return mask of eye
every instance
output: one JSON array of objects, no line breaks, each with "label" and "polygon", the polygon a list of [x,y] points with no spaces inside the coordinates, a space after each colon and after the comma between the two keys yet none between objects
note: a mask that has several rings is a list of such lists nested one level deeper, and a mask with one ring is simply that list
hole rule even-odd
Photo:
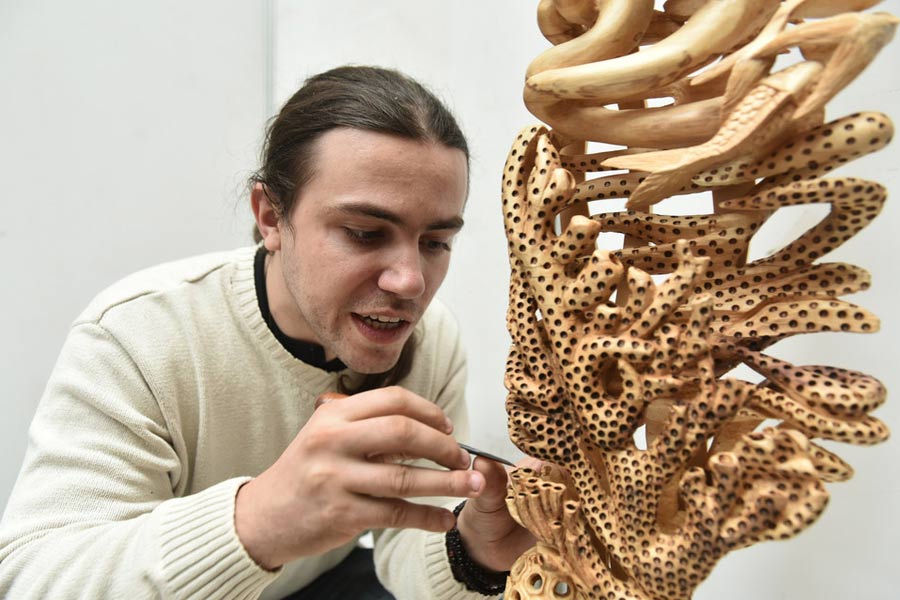
[{"label": "eye", "polygon": [[451,245],[449,241],[430,239],[421,240],[421,243],[425,250],[431,253],[449,252],[451,249]]},{"label": "eye", "polygon": [[344,230],[346,234],[353,242],[364,245],[375,243],[380,240],[383,236],[382,232],[371,230],[362,230],[345,227]]}]

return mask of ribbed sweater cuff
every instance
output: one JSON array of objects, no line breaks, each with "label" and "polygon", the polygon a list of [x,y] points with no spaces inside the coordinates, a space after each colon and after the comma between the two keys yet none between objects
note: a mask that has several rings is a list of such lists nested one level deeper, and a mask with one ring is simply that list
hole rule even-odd
[{"label": "ribbed sweater cuff", "polygon": [[425,565],[429,580],[433,588],[435,597],[451,600],[471,600],[475,599],[482,600],[486,598],[501,598],[501,595],[487,596],[467,590],[465,586],[454,578],[448,560],[445,541],[445,535],[441,533],[430,532],[426,534],[424,545]]},{"label": "ribbed sweater cuff", "polygon": [[156,509],[161,528],[162,571],[174,598],[223,599],[256,598],[266,586],[276,578],[281,571],[270,572],[259,567],[246,551],[237,535],[234,523],[235,498],[238,488],[250,478],[233,478],[215,485],[197,494],[165,502]]}]

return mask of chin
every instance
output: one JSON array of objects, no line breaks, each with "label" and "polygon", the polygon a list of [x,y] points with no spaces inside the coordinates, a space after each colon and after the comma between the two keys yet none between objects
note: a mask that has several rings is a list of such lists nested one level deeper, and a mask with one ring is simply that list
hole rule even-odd
[{"label": "chin", "polygon": [[382,373],[387,371],[394,367],[399,359],[400,351],[387,354],[381,354],[374,356],[370,354],[350,356],[348,359],[343,361],[351,370],[364,374],[373,374]]}]

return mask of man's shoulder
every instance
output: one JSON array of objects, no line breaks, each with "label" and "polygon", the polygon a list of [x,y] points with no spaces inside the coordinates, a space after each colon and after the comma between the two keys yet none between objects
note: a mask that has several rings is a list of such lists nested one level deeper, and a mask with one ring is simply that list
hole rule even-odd
[{"label": "man's shoulder", "polygon": [[457,318],[447,305],[437,298],[434,298],[425,312],[419,324],[417,334],[422,340],[427,340],[433,343],[438,343],[442,338],[446,342],[448,338],[456,339],[459,335],[459,328]]},{"label": "man's shoulder", "polygon": [[210,253],[163,263],[140,270],[116,282],[99,293],[77,319],[76,323],[100,321],[108,311],[125,306],[148,296],[163,294],[177,290],[188,284],[199,282],[224,268],[244,262],[252,261],[255,248],[247,247],[234,250]]},{"label": "man's shoulder", "polygon": [[450,308],[438,299],[434,299],[418,324],[416,332],[417,347],[415,357],[414,368],[435,368],[441,370],[450,364],[463,360],[463,353],[460,327],[457,318]]},{"label": "man's shoulder", "polygon": [[445,304],[435,298],[419,322],[416,332],[416,347],[410,372],[399,384],[425,398],[431,399],[446,408],[449,402],[456,402],[462,393],[465,368],[465,356],[460,335],[460,330],[456,316]]}]

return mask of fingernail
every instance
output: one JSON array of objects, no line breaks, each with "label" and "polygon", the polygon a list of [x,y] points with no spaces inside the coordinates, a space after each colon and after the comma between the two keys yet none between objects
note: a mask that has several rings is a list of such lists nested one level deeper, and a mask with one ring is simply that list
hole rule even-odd
[{"label": "fingernail", "polygon": [[481,474],[476,471],[470,472],[469,481],[469,485],[470,489],[474,492],[479,492],[482,488],[484,484],[484,480]]},{"label": "fingernail", "polygon": [[461,448],[460,451],[460,463],[464,468],[468,468],[471,464],[472,460],[471,457],[467,451]]},{"label": "fingernail", "polygon": [[445,432],[449,434],[452,433],[453,429],[453,423],[450,419],[449,417],[445,417],[445,423],[444,428]]}]

